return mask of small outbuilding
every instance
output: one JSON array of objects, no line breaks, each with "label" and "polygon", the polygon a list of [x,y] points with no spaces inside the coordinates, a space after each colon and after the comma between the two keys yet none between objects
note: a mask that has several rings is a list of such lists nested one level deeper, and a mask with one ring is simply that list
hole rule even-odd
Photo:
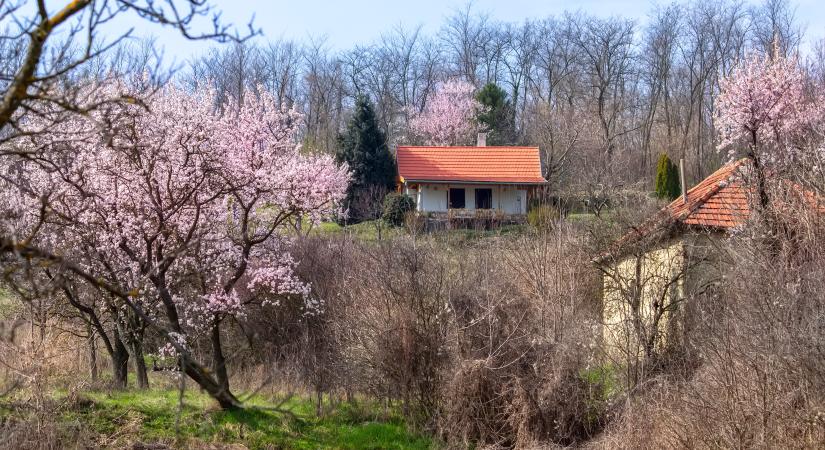
[{"label": "small outbuilding", "polygon": [[719,281],[716,252],[720,239],[724,239],[730,232],[744,225],[751,213],[749,178],[750,166],[746,158],[725,165],[662,209],[639,226],[631,230],[614,243],[596,262],[603,276],[603,330],[605,341],[615,354],[623,354],[627,357],[652,354],[668,342],[678,338],[681,329],[690,315],[687,299]]},{"label": "small outbuilding", "polygon": [[526,216],[528,209],[528,203],[538,188],[548,183],[542,176],[540,156],[538,147],[499,146],[446,147],[430,146],[399,146],[397,150],[398,182],[399,190],[415,199],[417,212],[432,215],[472,216],[485,211],[489,211],[511,216]]}]

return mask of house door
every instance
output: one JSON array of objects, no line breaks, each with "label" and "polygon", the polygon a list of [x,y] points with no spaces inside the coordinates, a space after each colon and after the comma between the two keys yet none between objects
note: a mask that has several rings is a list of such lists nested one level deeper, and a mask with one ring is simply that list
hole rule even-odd
[{"label": "house door", "polygon": [[481,189],[477,188],[475,191],[475,205],[476,209],[492,209],[492,189],[487,188]]},{"label": "house door", "polygon": [[527,205],[526,196],[526,191],[522,190],[516,190],[516,204],[515,208],[517,214],[526,214],[526,203]]}]

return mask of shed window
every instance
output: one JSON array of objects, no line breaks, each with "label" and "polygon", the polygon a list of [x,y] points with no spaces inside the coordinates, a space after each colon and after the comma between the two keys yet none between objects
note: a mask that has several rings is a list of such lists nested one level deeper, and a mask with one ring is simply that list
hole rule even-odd
[{"label": "shed window", "polygon": [[449,209],[464,209],[466,206],[465,193],[465,189],[461,188],[451,188],[449,191]]},{"label": "shed window", "polygon": [[475,189],[475,205],[476,209],[492,209],[492,189],[487,188],[485,189]]}]

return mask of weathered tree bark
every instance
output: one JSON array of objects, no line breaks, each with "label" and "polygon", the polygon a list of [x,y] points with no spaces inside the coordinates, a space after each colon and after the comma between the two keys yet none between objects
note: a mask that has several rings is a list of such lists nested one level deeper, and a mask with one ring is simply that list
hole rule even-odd
[{"label": "weathered tree bark", "polygon": [[148,375],[141,343],[135,340],[130,341],[130,346],[132,350],[132,358],[134,363],[137,387],[143,390],[149,388],[149,384]]},{"label": "weathered tree bark", "polygon": [[228,373],[226,367],[226,360],[222,350],[220,331],[220,319],[216,314],[213,319],[211,334],[211,340],[213,356],[213,371],[216,377],[218,385],[227,392],[229,392],[229,382]]},{"label": "weathered tree bark", "polygon": [[114,344],[113,351],[110,356],[112,361],[113,371],[113,387],[116,389],[123,389],[127,387],[128,365],[129,354],[127,349],[121,339],[116,327],[113,332],[113,338]]},{"label": "weathered tree bark", "polygon": [[98,378],[97,356],[96,351],[96,344],[95,331],[91,323],[87,323],[87,327],[89,351],[89,363],[91,382],[97,382]]},{"label": "weathered tree bark", "polygon": [[182,355],[181,360],[181,365],[185,373],[219,403],[222,409],[228,410],[241,408],[242,404],[228,389],[224,389],[215,379],[208,374],[204,368],[194,361],[190,360],[187,355]]},{"label": "weathered tree bark", "polygon": [[144,332],[143,325],[133,312],[128,311],[123,314],[118,315],[119,319],[117,325],[120,333],[124,338],[128,350],[133,361],[136,378],[136,384],[139,389],[149,389],[149,384],[148,375],[143,352],[143,336]]}]

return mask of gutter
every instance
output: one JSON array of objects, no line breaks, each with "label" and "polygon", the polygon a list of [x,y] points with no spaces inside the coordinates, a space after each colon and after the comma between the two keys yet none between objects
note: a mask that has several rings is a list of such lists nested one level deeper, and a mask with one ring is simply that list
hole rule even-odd
[{"label": "gutter", "polygon": [[403,183],[419,183],[442,184],[465,184],[463,185],[471,184],[494,185],[545,185],[550,183],[548,181],[536,182],[522,182],[500,181],[472,181],[440,180],[411,179],[401,177]]}]

